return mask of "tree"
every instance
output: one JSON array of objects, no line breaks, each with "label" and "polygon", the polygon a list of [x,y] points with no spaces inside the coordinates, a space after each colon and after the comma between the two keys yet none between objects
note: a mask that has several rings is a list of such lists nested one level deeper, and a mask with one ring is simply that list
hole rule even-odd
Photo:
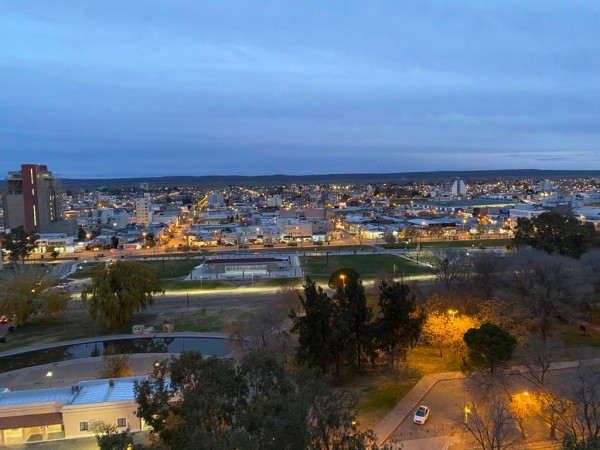
[{"label": "tree", "polygon": [[482,450],[502,450],[510,447],[514,443],[516,436],[515,419],[510,410],[508,403],[503,398],[497,398],[479,405],[471,404],[467,406],[468,415],[468,419],[464,421],[464,427],[473,437]]},{"label": "tree", "polygon": [[536,327],[541,337],[546,340],[551,334],[553,325],[557,317],[566,317],[581,307],[583,301],[592,291],[592,287],[585,269],[579,261],[559,255],[548,255],[538,251],[524,251],[517,254],[507,262],[503,276],[504,288],[501,294],[510,300],[519,302],[536,322]]},{"label": "tree", "polygon": [[361,431],[356,426],[356,397],[342,390],[332,390],[315,371],[305,368],[292,375],[286,373],[278,359],[268,352],[253,353],[246,355],[237,368],[230,359],[205,358],[196,352],[186,352],[156,368],[148,380],[135,384],[135,395],[138,406],[137,414],[151,426],[159,448],[196,449],[222,449],[241,448],[250,450],[359,449],[377,449],[372,431]]},{"label": "tree", "polygon": [[144,310],[154,302],[154,295],[163,292],[161,283],[152,267],[141,263],[124,261],[99,267],[92,272],[92,285],[82,290],[82,300],[94,322],[100,316],[107,327],[111,327],[129,322],[134,311]]},{"label": "tree", "polygon": [[20,267],[16,266],[0,272],[0,314],[14,316],[14,323],[18,326],[28,321],[47,320],[64,313],[67,308],[67,304],[71,297],[66,290],[52,288],[53,281],[48,277],[43,269],[24,266]]},{"label": "tree", "polygon": [[470,329],[479,326],[479,322],[475,318],[462,314],[457,314],[455,310],[451,313],[445,313],[433,312],[428,314],[422,329],[423,336],[430,345],[438,349],[441,358],[443,355],[442,351],[443,347],[452,348],[455,353],[460,353],[464,345],[463,335]]},{"label": "tree", "polygon": [[[350,333],[348,337],[353,342],[354,352],[354,359],[356,362],[356,367],[360,370],[362,366],[363,351],[370,341],[370,324],[372,316],[372,309],[368,307],[364,287],[358,273],[351,269],[340,269],[341,272],[340,277],[342,282],[337,284],[337,291],[336,295],[337,303],[337,307],[333,312],[338,314],[338,323],[342,322],[348,325]],[[335,272],[332,277],[336,276]]]},{"label": "tree", "polygon": [[111,355],[105,354],[103,357],[103,365],[99,373],[99,378],[114,378],[129,377],[134,375],[129,362],[129,355],[125,354],[119,355]]},{"label": "tree", "polygon": [[432,252],[431,270],[435,276],[437,280],[441,282],[445,288],[449,288],[454,283],[464,281],[468,274],[470,269],[470,262],[463,250],[451,248],[439,249]]},{"label": "tree", "polygon": [[378,346],[388,355],[389,362],[393,365],[397,359],[405,359],[407,350],[413,347],[418,341],[425,318],[424,312],[416,306],[416,298],[407,284],[382,279],[378,285],[379,295],[378,302],[380,313],[373,325],[373,333]]},{"label": "tree", "polygon": [[512,413],[516,420],[523,439],[523,440],[527,439],[525,422],[529,421],[533,417],[535,409],[535,397],[526,391],[517,393],[511,396],[509,405]]},{"label": "tree", "polygon": [[329,366],[333,360],[334,356],[333,349],[332,318],[334,306],[330,297],[307,276],[304,286],[304,295],[300,300],[304,311],[304,315],[292,313],[293,326],[291,331],[298,334],[298,346],[296,352],[296,358],[300,364],[305,364],[309,367],[317,367],[326,373]]},{"label": "tree", "polygon": [[494,253],[486,251],[487,252],[480,252],[472,256],[471,261],[471,268],[472,272],[471,283],[474,289],[484,300],[488,300],[492,299],[497,288],[501,284],[500,274],[501,258]]},{"label": "tree", "polygon": [[85,241],[87,237],[87,234],[85,230],[81,225],[78,229],[77,240],[81,242]]},{"label": "tree", "polygon": [[491,372],[494,372],[495,366],[499,363],[508,361],[511,358],[517,343],[516,339],[496,325],[488,323],[485,323],[478,328],[472,328],[467,331],[463,338],[468,348],[470,360],[477,365],[485,365],[489,366]]},{"label": "tree", "polygon": [[550,368],[552,363],[555,359],[559,345],[558,341],[552,338],[543,339],[538,335],[534,335],[529,338],[526,344],[525,349],[524,365],[526,366],[528,372],[522,372],[523,376],[530,381],[540,386],[544,386],[546,381],[546,375]]},{"label": "tree", "polygon": [[570,395],[567,401],[570,408],[564,408],[563,412],[560,416],[560,422],[557,428],[561,428],[564,434],[570,436],[570,440],[575,443],[584,443],[589,444],[600,438],[600,368],[597,366],[581,367],[580,365],[576,374],[573,378]]},{"label": "tree", "polygon": [[597,235],[592,223],[581,223],[576,217],[565,216],[555,212],[546,212],[532,219],[522,218],[517,219],[517,229],[514,239],[515,246],[529,246],[550,253],[554,253],[575,258],[581,257],[597,239]]},{"label": "tree", "polygon": [[300,311],[302,307],[301,301],[300,300],[301,296],[301,292],[298,288],[288,287],[280,287],[276,292],[278,304],[286,305],[288,311]]},{"label": "tree", "polygon": [[123,450],[133,447],[133,436],[129,429],[119,433],[115,424],[107,424],[102,421],[97,421],[92,423],[90,429],[95,434],[98,446],[100,450]]},{"label": "tree", "polygon": [[293,357],[294,345],[286,328],[286,320],[289,320],[290,309],[280,298],[278,302],[264,307],[255,312],[250,313],[247,317],[234,321],[229,329],[232,340],[243,354],[250,352],[267,349],[278,355],[284,362],[288,362],[291,357]]},{"label": "tree", "polygon": [[497,298],[486,300],[476,305],[477,310],[475,317],[479,323],[493,323],[509,333],[516,338],[519,344],[524,344],[530,336],[530,330],[535,327],[537,323],[536,319],[532,317],[529,306],[521,302],[517,302],[513,299]]},{"label": "tree", "polygon": [[152,427],[153,432],[167,448],[190,449],[198,448],[196,443],[202,443],[204,447],[217,449],[234,448],[237,440],[241,438],[237,433],[247,399],[248,389],[242,378],[238,374],[231,359],[205,358],[194,352],[186,352],[177,357],[172,358],[164,364],[156,368],[149,379],[135,384],[134,391],[138,408],[137,415]]},{"label": "tree", "polygon": [[600,437],[592,437],[587,440],[583,441],[578,440],[576,437],[568,433],[563,439],[561,446],[561,450],[600,450]]},{"label": "tree", "polygon": [[10,252],[9,258],[13,261],[17,261],[21,260],[24,265],[26,257],[37,247],[38,234],[26,232],[22,225],[11,230],[12,232],[3,234],[2,241],[4,249]]}]

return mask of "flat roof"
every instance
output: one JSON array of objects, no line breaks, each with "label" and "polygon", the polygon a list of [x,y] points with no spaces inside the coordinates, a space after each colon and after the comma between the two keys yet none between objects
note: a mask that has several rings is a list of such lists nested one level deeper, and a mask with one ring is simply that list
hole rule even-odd
[{"label": "flat roof", "polygon": [[0,407],[6,407],[36,403],[59,402],[64,404],[65,406],[107,402],[112,402],[128,400],[134,400],[134,381],[141,382],[147,378],[143,376],[137,377],[132,377],[83,381],[71,387],[67,387],[16,391],[5,390],[0,392]]},{"label": "flat roof", "polygon": [[111,402],[130,400],[134,400],[134,381],[142,382],[147,377],[129,377],[124,378],[105,379],[80,382],[78,391],[74,397],[68,404],[71,405],[78,405],[94,403]]},{"label": "flat roof", "polygon": [[0,406],[22,405],[32,403],[57,402],[67,403],[72,395],[72,390],[71,386],[66,388],[55,388],[15,391],[5,391],[0,394]]},{"label": "flat roof", "polygon": [[286,258],[263,257],[255,257],[251,258],[230,258],[214,259],[210,258],[205,261],[205,264],[224,264],[233,263],[237,264],[244,263],[249,263],[272,262],[280,262],[289,260]]}]

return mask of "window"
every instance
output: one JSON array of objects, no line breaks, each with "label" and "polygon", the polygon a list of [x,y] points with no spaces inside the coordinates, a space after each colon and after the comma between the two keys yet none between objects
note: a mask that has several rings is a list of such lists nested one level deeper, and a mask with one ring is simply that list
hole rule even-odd
[{"label": "window", "polygon": [[79,425],[80,431],[89,431],[89,424],[86,420],[85,422],[80,422]]},{"label": "window", "polygon": [[127,426],[127,422],[126,418],[117,418],[117,427],[125,427]]}]

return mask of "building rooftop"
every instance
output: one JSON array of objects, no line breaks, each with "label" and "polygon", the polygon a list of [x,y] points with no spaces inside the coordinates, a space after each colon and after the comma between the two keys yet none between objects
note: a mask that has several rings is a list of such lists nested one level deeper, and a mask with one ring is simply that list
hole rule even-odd
[{"label": "building rooftop", "polygon": [[78,405],[94,403],[111,402],[130,400],[134,400],[134,381],[143,381],[147,377],[128,377],[126,378],[105,379],[89,381],[83,381],[79,383],[79,390],[69,403],[69,405]]},{"label": "building rooftop", "polygon": [[23,405],[36,403],[59,402],[65,405],[81,405],[95,403],[124,401],[127,400],[134,400],[134,381],[144,381],[147,377],[133,377],[82,381],[72,387],[62,388],[53,388],[17,391],[10,391],[6,389],[0,391],[0,407],[8,407],[16,405]]},{"label": "building rooftop", "polygon": [[23,405],[33,403],[58,402],[67,403],[73,394],[71,386],[67,388],[54,388],[30,390],[18,391],[14,391],[5,390],[0,393],[0,406]]}]

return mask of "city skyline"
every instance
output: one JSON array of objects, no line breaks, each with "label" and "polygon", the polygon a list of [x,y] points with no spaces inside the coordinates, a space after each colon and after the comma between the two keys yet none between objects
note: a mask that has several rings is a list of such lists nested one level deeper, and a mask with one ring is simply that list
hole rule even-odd
[{"label": "city skyline", "polygon": [[182,2],[174,6],[155,1],[146,2],[142,11],[132,2],[84,2],[75,7],[67,1],[23,2],[5,5],[0,21],[0,40],[11,45],[0,46],[0,153],[2,174],[24,163],[47,164],[64,178],[108,178],[189,175],[244,175],[413,172],[445,170],[526,169],[600,169],[597,128],[600,54],[599,5],[593,3],[517,2],[495,4],[467,1],[454,4],[432,1],[404,4],[354,1],[338,4],[303,2],[263,5],[241,0],[226,4]]}]

